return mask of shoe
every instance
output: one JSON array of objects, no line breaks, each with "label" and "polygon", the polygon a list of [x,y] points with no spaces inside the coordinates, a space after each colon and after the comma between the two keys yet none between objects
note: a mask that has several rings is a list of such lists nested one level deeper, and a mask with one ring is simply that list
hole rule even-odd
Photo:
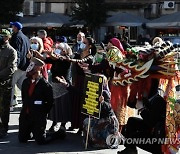
[{"label": "shoe", "polygon": [[74,131],[74,128],[72,127],[70,127],[66,130],[69,131]]},{"label": "shoe", "polygon": [[54,127],[55,126],[51,126],[48,131],[49,132],[55,132]]},{"label": "shoe", "polygon": [[78,135],[82,136],[82,130],[80,128],[77,132],[77,136]]},{"label": "shoe", "polygon": [[116,154],[138,154],[137,149],[135,148],[125,148],[124,150],[116,152],[118,153]]},{"label": "shoe", "polygon": [[59,130],[60,129],[66,131],[66,128],[64,126],[60,126]]},{"label": "shoe", "polygon": [[66,131],[62,129],[60,129],[56,132],[55,133],[55,134],[58,139],[65,139],[66,137]]}]

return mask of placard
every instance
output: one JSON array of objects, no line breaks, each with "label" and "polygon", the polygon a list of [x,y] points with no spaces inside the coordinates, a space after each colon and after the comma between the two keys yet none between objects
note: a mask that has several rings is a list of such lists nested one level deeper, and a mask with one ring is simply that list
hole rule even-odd
[{"label": "placard", "polygon": [[101,108],[100,106],[99,97],[101,96],[102,92],[103,78],[102,76],[88,73],[85,76],[84,87],[83,100],[82,113],[88,115],[92,116],[96,118],[100,118],[100,112]]}]

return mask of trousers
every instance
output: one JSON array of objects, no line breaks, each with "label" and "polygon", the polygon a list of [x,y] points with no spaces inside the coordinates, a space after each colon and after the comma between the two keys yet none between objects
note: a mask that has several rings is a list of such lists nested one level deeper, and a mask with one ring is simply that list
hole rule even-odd
[{"label": "trousers", "polygon": [[[125,130],[123,135],[124,135],[126,139],[125,144],[124,146],[128,148],[136,148],[136,146],[137,146],[143,149],[152,153],[159,154],[161,154],[161,144],[156,143],[150,144],[147,142],[146,141],[148,141],[148,139],[152,139],[153,137],[152,133],[152,128],[148,127],[143,119],[138,118],[134,117],[130,117],[128,120],[127,124],[125,128],[127,130]],[[131,141],[137,139],[141,139],[142,142],[144,140],[146,143],[128,143]]]},{"label": "trousers", "polygon": [[12,83],[12,87],[11,100],[11,106],[17,104],[16,99],[16,97],[14,97],[16,93],[16,85],[21,91],[22,84],[24,80],[26,77],[26,72],[19,69],[17,69],[13,75]]},{"label": "trousers", "polygon": [[0,131],[2,130],[6,132],[8,131],[9,115],[10,109],[11,93],[12,87],[11,89],[11,84],[10,82],[12,81],[8,81],[8,82],[2,85],[0,82]]}]

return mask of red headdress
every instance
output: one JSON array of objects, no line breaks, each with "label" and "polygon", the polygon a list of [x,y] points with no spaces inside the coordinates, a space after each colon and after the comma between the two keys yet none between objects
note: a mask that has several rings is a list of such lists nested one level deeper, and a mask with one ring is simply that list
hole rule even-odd
[{"label": "red headdress", "polygon": [[119,39],[115,38],[111,38],[113,39],[109,39],[111,40],[109,41],[112,45],[117,47],[122,53],[124,56],[126,53]]}]

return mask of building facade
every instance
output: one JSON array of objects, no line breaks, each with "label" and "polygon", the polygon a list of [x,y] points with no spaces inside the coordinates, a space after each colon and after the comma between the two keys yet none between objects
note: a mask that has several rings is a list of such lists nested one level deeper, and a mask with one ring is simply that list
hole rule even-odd
[{"label": "building facade", "polygon": [[[154,19],[162,16],[168,14],[174,13],[180,11],[180,0],[105,0],[106,3],[112,8],[113,8],[113,11],[109,11],[109,14],[112,15],[119,12],[126,12],[131,13],[135,15],[143,17],[147,19]],[[25,0],[24,7],[24,15],[37,15],[51,12],[56,13],[71,14],[71,8],[74,4],[75,6],[74,0]],[[144,27],[130,27],[123,29],[119,26],[120,27],[101,27],[101,28],[98,33],[100,40],[104,39],[104,35],[110,32],[115,34],[119,34],[119,32],[122,36],[122,33],[127,32],[129,33],[129,37],[132,42],[135,42],[139,34],[145,35],[147,33],[152,33],[151,31],[147,31]]]},{"label": "building facade", "polygon": [[[106,4],[107,3],[117,11],[130,12],[131,12],[149,19],[160,17],[161,15],[170,14],[175,12],[180,11],[180,1],[178,0],[130,0],[106,0]],[[52,12],[57,13],[71,14],[71,6],[75,5],[73,0],[25,0],[24,7],[24,15],[33,15]]]},{"label": "building facade", "polygon": [[24,5],[24,15],[38,15],[40,14],[53,12],[54,13],[61,13],[66,14],[70,13],[71,6],[74,4],[69,0],[70,1],[66,0],[25,0]]}]

